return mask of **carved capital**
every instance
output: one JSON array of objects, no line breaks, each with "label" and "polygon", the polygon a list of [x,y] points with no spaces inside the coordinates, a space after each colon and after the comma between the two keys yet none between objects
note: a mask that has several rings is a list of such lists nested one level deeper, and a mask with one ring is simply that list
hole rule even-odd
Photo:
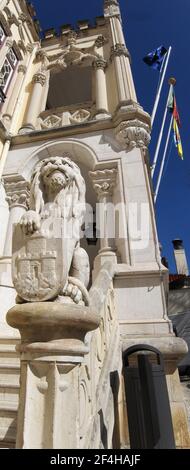
[{"label": "carved capital", "polygon": [[46,81],[46,75],[40,72],[38,73],[36,73],[33,77],[33,82],[36,83],[40,83],[42,87],[45,85]]},{"label": "carved capital", "polygon": [[131,57],[129,52],[125,45],[121,44],[117,43],[119,44],[117,44],[111,48],[111,55],[110,59],[113,60],[114,57],[118,57],[123,56],[127,57],[130,61],[131,59]]},{"label": "carved capital", "polygon": [[150,129],[149,125],[142,122],[137,119],[134,120],[124,121],[116,128],[115,133],[117,141],[125,147],[127,151],[131,151],[134,147],[141,148],[147,148],[150,142],[151,138],[150,133]]},{"label": "carved capital", "polygon": [[107,66],[107,61],[100,57],[101,58],[97,58],[93,63],[94,68],[96,69],[100,69],[105,70],[105,69]]},{"label": "carved capital", "polygon": [[18,19],[23,23],[27,21],[28,20],[28,16],[24,13],[22,11],[19,15]]},{"label": "carved capital", "polygon": [[89,175],[92,180],[93,187],[99,199],[103,197],[108,197],[112,196],[113,192],[113,190],[116,184],[117,170],[116,168],[112,168],[114,169],[109,169],[99,170],[91,172],[89,172]]},{"label": "carved capital", "polygon": [[17,182],[4,182],[5,191],[7,196],[6,199],[9,205],[10,209],[14,207],[19,206],[23,207],[27,210],[29,206],[30,186],[28,182],[24,181],[19,181]]}]

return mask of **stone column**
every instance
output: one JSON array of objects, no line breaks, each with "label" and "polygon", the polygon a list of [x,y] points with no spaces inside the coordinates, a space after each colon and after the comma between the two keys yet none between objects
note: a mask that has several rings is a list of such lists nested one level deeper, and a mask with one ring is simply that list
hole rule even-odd
[{"label": "stone column", "polygon": [[70,304],[60,304],[56,302],[36,303],[18,305],[9,311],[7,315],[7,321],[9,325],[20,330],[21,342],[19,349],[21,357],[21,383],[19,403],[16,447],[27,449],[76,449],[80,447],[79,417],[82,405],[79,398],[79,378],[80,366],[84,359],[84,355],[89,352],[85,339],[86,334],[99,326],[100,318],[92,308]]},{"label": "stone column", "polygon": [[29,191],[29,184],[25,181],[20,181],[18,182],[5,183],[5,188],[7,196],[7,201],[9,205],[9,218],[7,231],[6,240],[4,248],[4,256],[8,257],[12,257],[12,241],[13,225],[19,221],[24,212],[28,209]]},{"label": "stone column", "polygon": [[108,117],[109,116],[108,109],[107,92],[106,81],[105,71],[107,64],[107,62],[102,58],[98,58],[93,64],[95,69],[96,77],[95,76],[96,82],[96,110],[97,108],[96,115],[96,119],[103,119]]},{"label": "stone column", "polygon": [[113,61],[115,66],[116,78],[117,82],[118,94],[119,103],[118,104],[118,108],[124,107],[132,102],[137,102],[137,98],[136,94],[132,75],[131,71],[130,60],[130,55],[125,45],[119,43],[112,47],[111,57],[111,61]]},{"label": "stone column", "polygon": [[23,64],[18,65],[17,76],[12,93],[8,102],[8,105],[5,113],[3,116],[3,121],[6,127],[9,128],[10,124],[14,111],[15,106],[16,104],[17,98],[19,94],[22,84],[25,73],[26,75],[27,67]]},{"label": "stone column", "polygon": [[3,254],[0,260],[0,283],[7,286],[11,287],[13,286],[12,281],[11,265],[12,251],[12,241],[13,227],[15,223],[18,223],[22,215],[28,207],[29,191],[29,184],[25,181],[18,181],[9,183],[5,181],[5,185],[6,199],[9,205],[9,214],[7,227],[4,247]]},{"label": "stone column", "polygon": [[43,73],[39,72],[34,75],[33,80],[33,88],[26,117],[26,119],[25,123],[22,127],[19,132],[21,134],[35,129],[36,125],[36,121],[39,114],[41,110],[42,97],[43,91],[43,86],[45,85],[46,79],[46,75]]},{"label": "stone column", "polygon": [[96,260],[95,265],[99,267],[103,264],[108,257],[112,258],[114,262],[116,262],[115,245],[114,241],[115,237],[115,231],[114,208],[113,201],[112,197],[114,188],[116,185],[117,169],[113,168],[113,169],[98,170],[90,173],[89,174],[92,180],[93,186],[98,198],[98,212],[97,216],[99,220],[98,219],[97,229],[99,229],[100,235],[100,250]]}]

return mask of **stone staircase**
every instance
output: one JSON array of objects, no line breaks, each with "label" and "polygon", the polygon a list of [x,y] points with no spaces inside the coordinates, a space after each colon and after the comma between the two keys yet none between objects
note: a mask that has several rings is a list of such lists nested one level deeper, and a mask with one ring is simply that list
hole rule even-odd
[{"label": "stone staircase", "polygon": [[18,355],[15,350],[16,345],[19,340],[15,339],[6,338],[4,339],[0,338],[0,448],[14,448],[16,439],[16,423],[18,404],[19,387],[20,367],[20,363]]}]

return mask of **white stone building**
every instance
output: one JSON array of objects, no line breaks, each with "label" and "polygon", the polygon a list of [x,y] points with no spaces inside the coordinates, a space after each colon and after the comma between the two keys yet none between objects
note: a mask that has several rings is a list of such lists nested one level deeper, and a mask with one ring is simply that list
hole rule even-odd
[{"label": "white stone building", "polygon": [[[122,351],[133,345],[141,343],[156,347],[164,357],[176,445],[181,448],[189,447],[189,434],[185,407],[176,365],[186,352],[186,344],[174,335],[171,322],[167,315],[166,297],[168,286],[168,272],[161,263],[151,188],[147,148],[150,140],[150,118],[137,101],[130,64],[130,55],[125,43],[118,0],[104,0],[104,16],[97,18],[95,26],[89,26],[88,22],[79,22],[76,32],[68,25],[63,26],[58,37],[53,30],[46,31],[44,40],[40,40],[33,17],[33,13],[24,0],[0,0],[0,11],[0,184],[0,447],[14,447],[17,435],[17,447],[32,448],[90,448],[113,447],[124,448],[129,446],[125,398],[122,376]],[[40,161],[67,154],[79,167],[86,184],[86,201],[93,209],[96,218],[96,204],[101,202],[103,209],[112,202],[119,214],[115,219],[115,233],[108,234],[109,223],[105,216],[105,209],[101,217],[100,239],[88,234],[80,241],[90,257],[91,279],[89,289],[92,300],[99,293],[95,303],[101,320],[84,331],[94,330],[77,346],[74,319],[70,338],[75,346],[58,353],[47,351],[48,337],[41,357],[29,348],[27,353],[21,350],[22,376],[21,398],[17,433],[16,428],[19,390],[20,356],[14,347],[20,343],[19,329],[10,327],[6,320],[7,311],[15,305],[16,292],[13,286],[11,267],[13,228],[28,208],[32,173]],[[118,375],[119,383],[117,393],[110,383],[110,377],[115,371]],[[102,425],[106,428],[106,444],[103,440]]]}]

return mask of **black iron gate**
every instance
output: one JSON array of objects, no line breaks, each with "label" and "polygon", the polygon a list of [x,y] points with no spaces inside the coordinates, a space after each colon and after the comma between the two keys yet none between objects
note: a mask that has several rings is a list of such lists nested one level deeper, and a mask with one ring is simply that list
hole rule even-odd
[{"label": "black iron gate", "polygon": [[[175,443],[172,422],[170,407],[163,360],[161,353],[156,348],[141,344],[132,347],[126,350],[123,355],[124,367],[124,374],[126,397],[128,419],[130,440],[131,449],[170,449],[175,448]],[[137,358],[137,362],[131,366],[129,364],[129,358],[132,354],[136,354]]]}]

